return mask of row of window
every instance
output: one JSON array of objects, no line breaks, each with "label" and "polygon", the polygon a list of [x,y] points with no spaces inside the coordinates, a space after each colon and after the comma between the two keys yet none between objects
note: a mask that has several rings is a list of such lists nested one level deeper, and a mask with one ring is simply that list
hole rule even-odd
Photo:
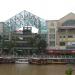
[{"label": "row of window", "polygon": [[59,29],[58,32],[63,33],[75,33],[75,29],[68,29],[70,30],[63,29]]},{"label": "row of window", "polygon": [[50,41],[50,46],[54,47],[55,45],[55,41]]},{"label": "row of window", "polygon": [[60,42],[60,46],[65,46],[65,42]]},{"label": "row of window", "polygon": [[50,33],[55,33],[55,28],[50,28],[49,32],[50,30]]},{"label": "row of window", "polygon": [[53,39],[55,39],[55,34],[50,34],[49,36],[50,40]]},{"label": "row of window", "polygon": [[[50,42],[50,46],[53,47],[55,46],[55,28],[52,28],[48,31],[50,31],[49,37],[51,41]],[[53,40],[53,41],[52,42],[52,40]]]},{"label": "row of window", "polygon": [[75,20],[68,20],[66,21],[61,25],[66,26],[75,26]]},{"label": "row of window", "polygon": [[[73,35],[68,35],[68,38],[73,38]],[[64,36],[60,36],[60,38],[66,38],[65,34]]]},{"label": "row of window", "polygon": [[28,43],[18,43],[17,42],[16,47],[30,47],[32,46]]},{"label": "row of window", "polygon": [[[54,47],[55,45],[55,41],[50,41],[50,46]],[[65,42],[60,42],[60,46],[65,46]]]}]

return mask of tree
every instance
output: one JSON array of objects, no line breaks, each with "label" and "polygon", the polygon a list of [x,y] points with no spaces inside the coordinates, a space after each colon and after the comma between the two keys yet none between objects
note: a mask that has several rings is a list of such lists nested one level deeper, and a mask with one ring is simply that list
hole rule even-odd
[{"label": "tree", "polygon": [[5,42],[4,36],[4,33],[0,36],[1,44],[1,54],[5,53],[4,52]]},{"label": "tree", "polygon": [[41,53],[45,53],[46,51],[47,43],[44,39],[40,39],[38,43],[38,51],[39,49]]},{"label": "tree", "polygon": [[11,35],[13,35],[13,33],[12,33],[8,36],[10,36],[10,40],[9,38],[7,42],[6,38],[4,41],[3,39],[3,52],[8,55],[9,54],[13,54],[14,53],[15,41],[15,37]]},{"label": "tree", "polygon": [[37,46],[36,45],[36,41],[35,37],[30,37],[28,42],[30,47],[33,49],[29,52],[32,54],[35,53],[35,49]]},{"label": "tree", "polygon": [[0,45],[1,43],[0,47],[1,51],[0,49],[0,56],[2,53],[2,43],[3,45],[2,40],[2,36],[0,34]]},{"label": "tree", "polygon": [[30,38],[29,42],[31,46],[33,49],[36,48],[37,48],[35,52],[37,54],[41,53],[45,53],[45,50],[47,46],[47,42],[43,39],[41,37],[39,34],[35,34],[35,36]]},{"label": "tree", "polygon": [[72,71],[73,72],[72,68],[68,68],[65,72],[66,75],[72,75]]}]

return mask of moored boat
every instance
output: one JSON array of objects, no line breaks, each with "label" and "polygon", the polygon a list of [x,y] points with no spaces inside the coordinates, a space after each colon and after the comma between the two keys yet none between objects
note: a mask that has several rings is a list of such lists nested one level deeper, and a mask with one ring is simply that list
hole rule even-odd
[{"label": "moored boat", "polygon": [[15,62],[17,64],[27,64],[28,63],[28,59],[27,58],[24,58],[20,59],[16,59]]},{"label": "moored boat", "polygon": [[0,57],[0,64],[6,64],[11,63],[15,63],[15,59],[10,57]]},{"label": "moored boat", "polygon": [[31,57],[33,58],[30,58],[28,62],[30,63],[28,64],[33,64],[42,65],[45,64],[43,65],[50,64],[75,64],[75,58],[41,58],[37,57],[39,58]]}]

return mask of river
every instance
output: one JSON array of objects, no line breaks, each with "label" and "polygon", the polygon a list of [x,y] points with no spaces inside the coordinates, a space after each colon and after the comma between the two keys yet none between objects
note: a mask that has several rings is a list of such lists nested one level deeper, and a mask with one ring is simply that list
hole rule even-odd
[{"label": "river", "polygon": [[75,75],[75,65],[35,65],[21,64],[0,64],[0,75],[65,75],[65,70],[70,66],[74,71],[73,70],[73,75]]}]

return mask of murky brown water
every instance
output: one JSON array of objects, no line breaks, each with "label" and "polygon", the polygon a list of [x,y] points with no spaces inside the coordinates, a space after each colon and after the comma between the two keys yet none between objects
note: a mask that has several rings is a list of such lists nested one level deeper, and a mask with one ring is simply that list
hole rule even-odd
[{"label": "murky brown water", "polygon": [[[68,67],[68,65],[34,65],[20,64],[0,64],[0,75],[65,75],[65,71]],[[70,67],[72,67],[74,71],[73,70],[73,75],[75,75],[75,65],[71,65]]]}]

